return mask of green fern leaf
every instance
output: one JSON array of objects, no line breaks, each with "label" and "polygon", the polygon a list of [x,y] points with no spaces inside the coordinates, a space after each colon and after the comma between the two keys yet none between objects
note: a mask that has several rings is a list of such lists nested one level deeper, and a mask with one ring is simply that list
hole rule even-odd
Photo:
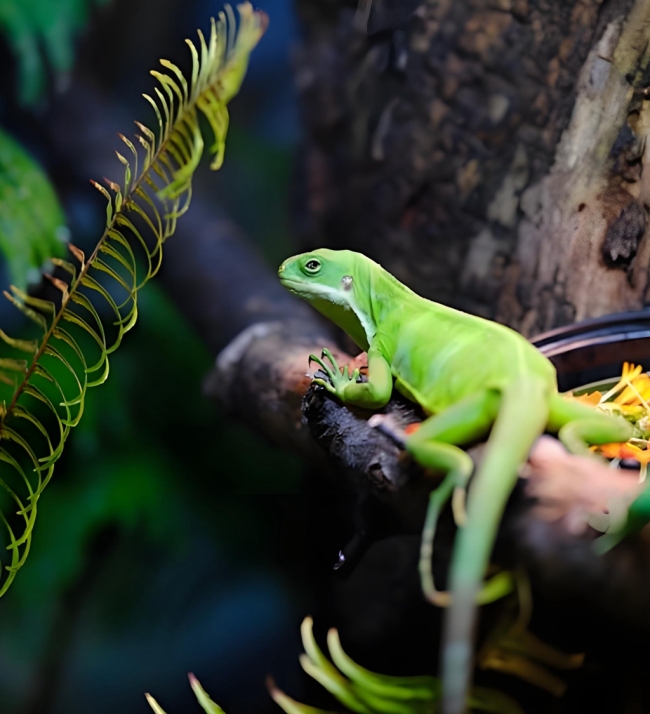
[{"label": "green fern leaf", "polygon": [[[306,673],[317,681],[345,706],[347,711],[363,714],[433,714],[439,710],[441,695],[441,686],[438,678],[427,675],[400,677],[375,673],[357,664],[343,651],[337,630],[329,630],[327,641],[332,663],[318,646],[314,637],[312,620],[308,617],[302,622],[301,633],[305,654],[300,657],[300,663]],[[502,714],[523,714],[522,710],[514,700],[499,691],[482,687],[474,687],[468,699],[468,710],[474,712],[498,712]],[[267,687],[273,699],[286,714],[333,714],[300,703],[289,697],[269,678]]]},{"label": "green fern leaf", "polygon": [[0,31],[5,34],[18,63],[18,78],[17,85],[20,103],[30,105],[37,101],[44,90],[48,68],[60,77],[72,70],[75,34],[86,24],[92,5],[104,5],[109,0],[0,0]]},{"label": "green fern leaf", "polygon": [[[190,684],[198,702],[206,714],[225,714],[224,710],[213,701],[205,691],[199,682],[193,674],[189,674]],[[155,714],[167,714],[154,698],[149,694],[144,695]]]},{"label": "green fern leaf", "polygon": [[68,232],[65,226],[64,214],[54,190],[43,170],[21,147],[17,142],[0,129],[0,250],[6,261],[11,282],[24,290],[29,280],[40,279],[40,269],[51,256],[63,257]]},{"label": "green fern leaf", "polygon": [[250,54],[266,28],[266,15],[246,3],[238,6],[239,24],[229,7],[213,22],[208,40],[199,32],[198,48],[188,40],[192,57],[192,74],[189,83],[178,68],[166,61],[161,62],[166,73],[152,72],[159,84],[152,96],[145,95],[157,117],[156,133],[138,122],[137,144],[123,137],[124,155],[117,153],[125,175],[120,183],[105,180],[106,187],[92,182],[107,200],[105,230],[90,257],[71,244],[72,261],[54,260],[58,273],[49,279],[60,295],[56,303],[31,297],[14,285],[5,295],[31,322],[34,334],[30,339],[16,340],[1,333],[3,351],[0,363],[0,514],[10,555],[0,593],[4,594],[27,556],[39,502],[72,427],[81,420],[87,389],[103,383],[109,375],[109,357],[138,319],[137,292],[160,268],[163,244],[174,232],[177,221],[190,206],[193,174],[203,153],[204,141],[198,115],[204,114],[214,134],[211,151],[214,156],[213,167],[220,166],[228,122],[227,103],[237,92],[243,79]]}]

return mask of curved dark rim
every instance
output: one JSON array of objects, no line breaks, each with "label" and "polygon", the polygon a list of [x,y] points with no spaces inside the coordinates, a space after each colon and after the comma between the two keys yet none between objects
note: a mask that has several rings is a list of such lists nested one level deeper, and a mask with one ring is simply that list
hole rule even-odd
[{"label": "curved dark rim", "polygon": [[578,349],[611,343],[650,338],[650,310],[618,313],[588,320],[578,323],[557,328],[539,335],[531,341],[544,354],[548,357],[555,356]]}]

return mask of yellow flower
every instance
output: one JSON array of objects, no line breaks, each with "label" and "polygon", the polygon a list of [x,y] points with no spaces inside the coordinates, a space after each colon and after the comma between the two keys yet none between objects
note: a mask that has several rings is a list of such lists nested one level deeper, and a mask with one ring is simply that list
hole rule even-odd
[{"label": "yellow flower", "polygon": [[613,400],[620,404],[630,404],[642,402],[647,402],[650,397],[650,376],[644,373],[631,380],[629,385]]},{"label": "yellow flower", "polygon": [[[572,395],[569,397],[583,403],[595,406],[604,411],[621,415],[636,423],[650,419],[650,376],[643,372],[643,366],[625,362],[623,365],[621,379],[608,391],[604,394],[598,391],[577,396]],[[650,448],[642,449],[634,443],[613,443],[592,447],[593,450],[610,459],[633,459],[642,464],[650,464]]]},{"label": "yellow flower", "polygon": [[648,409],[647,399],[650,398],[650,377],[646,374],[642,372],[642,366],[624,362],[622,372],[621,378],[617,384],[604,395],[601,398],[601,403],[608,401],[613,395],[618,394],[613,400],[616,403],[622,405],[642,405]]}]

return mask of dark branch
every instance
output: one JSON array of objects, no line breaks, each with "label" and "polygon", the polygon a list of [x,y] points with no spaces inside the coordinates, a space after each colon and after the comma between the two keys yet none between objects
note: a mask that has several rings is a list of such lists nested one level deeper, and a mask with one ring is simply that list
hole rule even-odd
[{"label": "dark branch", "polygon": [[[195,198],[190,211],[178,224],[178,234],[166,245],[163,279],[168,291],[208,346],[218,355],[215,369],[206,381],[206,393],[218,399],[228,412],[279,444],[320,462],[326,456],[362,491],[372,491],[396,511],[405,530],[418,531],[421,527],[428,494],[435,481],[413,465],[392,441],[367,425],[368,413],[348,409],[319,389],[309,389],[308,355],[329,346],[341,364],[353,359],[337,347],[335,332],[304,305],[284,292],[276,279],[238,229],[224,214]],[[562,521],[544,521],[533,509],[535,505],[520,492],[515,495],[503,525],[498,559],[506,565],[524,562],[538,583],[555,595],[578,595],[608,612],[611,617],[624,618],[645,627],[650,625],[647,603],[650,599],[649,542],[644,538],[631,539],[601,559],[593,553],[590,536],[570,534]],[[114,131],[124,130],[123,112],[86,88],[75,87],[56,108],[49,128],[56,147],[80,177],[95,176],[110,172]],[[386,410],[404,416],[405,404],[401,399],[393,399]],[[108,126],[107,117],[117,117],[116,127]],[[101,117],[98,123],[86,120],[89,115]]]}]

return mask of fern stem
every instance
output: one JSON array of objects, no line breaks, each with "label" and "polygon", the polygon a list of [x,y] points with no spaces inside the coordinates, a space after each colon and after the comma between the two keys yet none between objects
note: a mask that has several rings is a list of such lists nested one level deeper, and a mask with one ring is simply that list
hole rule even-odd
[{"label": "fern stem", "polygon": [[[16,538],[11,524],[0,510],[0,519],[8,531],[11,560],[5,580],[0,585],[0,596],[6,591],[29,550],[37,502],[50,477],[72,427],[80,421],[87,389],[103,382],[108,375],[109,357],[137,320],[137,292],[159,270],[163,243],[173,234],[179,217],[188,209],[192,194],[191,179],[205,148],[198,113],[204,113],[214,134],[213,169],[221,165],[228,122],[227,103],[237,92],[245,74],[248,57],[266,28],[266,15],[247,2],[239,6],[240,21],[237,29],[232,10],[220,13],[218,22],[212,21],[208,43],[199,30],[199,50],[188,40],[192,57],[191,83],[187,82],[179,68],[164,59],[161,64],[170,74],[152,72],[160,85],[153,90],[157,100],[144,96],[153,106],[158,123],[158,135],[136,121],[142,135],[137,137],[146,154],[138,173],[138,153],[133,143],[121,136],[134,159],[135,171],[124,155],[115,152],[124,168],[123,185],[105,180],[112,192],[92,181],[108,202],[105,229],[87,260],[80,250],[69,244],[70,251],[80,264],[79,269],[64,260],[52,260],[72,275],[69,284],[55,277],[50,280],[61,291],[61,302],[57,310],[52,302],[26,295],[13,286],[7,297],[43,330],[40,342],[17,341],[3,334],[2,340],[14,348],[32,353],[29,364],[13,359],[0,359],[0,382],[11,384],[16,371],[22,375],[0,417],[0,458],[22,477],[21,496],[15,492],[13,482],[0,474],[0,485],[15,503],[24,522],[21,536]],[[22,395],[38,400],[58,425],[56,441],[43,423],[21,400]],[[117,334],[108,338],[104,320],[88,294],[102,297],[116,317]],[[94,340],[100,352],[100,359],[91,366],[75,334],[79,331]],[[75,392],[71,397],[56,371],[41,363],[44,357],[53,359],[73,385]],[[36,429],[36,437],[46,441],[38,449],[18,430],[27,423]],[[120,305],[105,284],[106,274],[128,296]],[[145,274],[140,278],[133,245],[146,255]],[[23,457],[30,461],[37,480],[33,488],[20,461]],[[10,454],[14,447],[22,450],[18,460]],[[125,216],[130,212],[139,216],[135,223]],[[60,324],[65,320],[73,325],[72,332]],[[149,229],[154,241],[153,246],[145,239]],[[49,389],[57,390],[57,398],[49,399]],[[42,387],[40,379],[51,386]]]}]

